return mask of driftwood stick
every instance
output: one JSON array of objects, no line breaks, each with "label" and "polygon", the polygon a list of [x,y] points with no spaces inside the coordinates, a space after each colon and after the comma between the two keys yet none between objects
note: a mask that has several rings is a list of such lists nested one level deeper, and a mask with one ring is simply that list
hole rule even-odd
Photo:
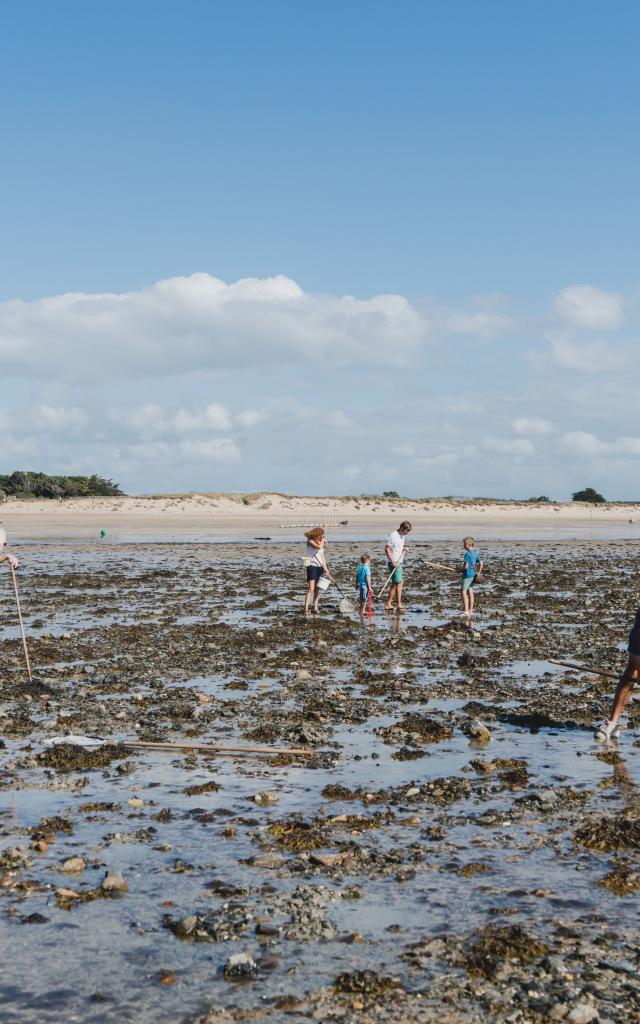
[{"label": "driftwood stick", "polygon": [[24,626],[19,597],[16,577],[13,565],[10,566],[19,622],[25,659],[28,676],[29,680],[32,681],[32,673],[28,651]]},{"label": "driftwood stick", "polygon": [[546,659],[552,664],[561,666],[581,672],[589,674],[596,675],[619,680],[621,673],[617,674],[609,671],[574,663],[568,661],[551,658]]},{"label": "driftwood stick", "polygon": [[282,754],[286,755],[311,756],[317,752],[304,748],[284,748],[253,746],[230,746],[218,744],[179,743],[165,742],[157,742],[133,741],[123,741],[120,745],[134,749],[167,750],[179,750],[206,753],[251,753],[278,756]]}]

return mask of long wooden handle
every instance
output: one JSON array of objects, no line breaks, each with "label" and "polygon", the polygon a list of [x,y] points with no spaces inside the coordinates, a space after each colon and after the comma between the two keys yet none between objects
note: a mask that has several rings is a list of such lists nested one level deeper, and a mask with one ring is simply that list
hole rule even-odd
[{"label": "long wooden handle", "polygon": [[431,566],[436,567],[442,570],[456,574],[458,571],[440,563],[429,561],[425,561],[424,564]]},{"label": "long wooden handle", "polygon": [[396,571],[395,567],[381,589],[376,596],[376,600],[379,600],[386,589]]},{"label": "long wooden handle", "polygon": [[205,744],[137,741],[123,741],[121,745],[135,749],[180,750],[216,753],[220,752],[237,753],[255,753],[272,755],[276,756],[282,754],[286,755],[311,756],[317,752],[304,748],[285,748],[253,746],[231,746],[216,744]]},{"label": "long wooden handle", "polygon": [[546,659],[552,664],[561,666],[585,673],[601,676],[618,680],[622,673],[618,674],[609,671],[557,659],[551,658]]},{"label": "long wooden handle", "polygon": [[32,678],[32,674],[29,656],[27,647],[26,638],[20,603],[19,598],[16,576],[14,567],[10,563],[10,569],[12,577],[14,591],[20,628],[28,677],[31,682]]}]

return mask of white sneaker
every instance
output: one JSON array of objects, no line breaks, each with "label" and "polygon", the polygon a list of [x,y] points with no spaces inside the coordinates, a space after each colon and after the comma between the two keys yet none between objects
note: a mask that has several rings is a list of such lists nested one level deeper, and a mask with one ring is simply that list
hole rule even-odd
[{"label": "white sneaker", "polygon": [[617,738],[620,730],[620,724],[605,719],[598,725],[594,731],[594,738],[599,742],[605,742],[609,740]]}]

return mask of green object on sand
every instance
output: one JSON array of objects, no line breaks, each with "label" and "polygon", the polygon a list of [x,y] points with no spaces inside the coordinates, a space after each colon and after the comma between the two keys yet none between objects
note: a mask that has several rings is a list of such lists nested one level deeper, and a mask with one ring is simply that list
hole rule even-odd
[{"label": "green object on sand", "polygon": [[105,538],[107,535],[107,533],[106,529],[101,529],[100,534],[101,538]]}]

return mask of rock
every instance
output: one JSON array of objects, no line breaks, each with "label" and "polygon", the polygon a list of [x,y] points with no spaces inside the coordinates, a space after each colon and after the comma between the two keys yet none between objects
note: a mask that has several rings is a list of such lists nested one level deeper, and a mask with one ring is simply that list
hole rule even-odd
[{"label": "rock", "polygon": [[562,1021],[567,1015],[569,1011],[569,1008],[566,1004],[556,1003],[549,1012],[549,1019],[552,1021]]},{"label": "rock", "polygon": [[250,866],[264,868],[280,868],[285,862],[285,857],[279,854],[269,853],[256,855],[249,860]]},{"label": "rock", "polygon": [[276,793],[268,791],[262,791],[255,794],[252,798],[254,802],[260,806],[270,806],[275,804],[278,802],[279,798]]},{"label": "rock", "polygon": [[491,733],[485,725],[476,719],[471,724],[469,728],[469,734],[471,738],[483,742],[488,742],[491,738]]},{"label": "rock", "polygon": [[247,953],[237,953],[230,956],[224,966],[224,976],[228,979],[241,981],[253,978],[257,975],[259,970],[258,965]]},{"label": "rock", "polygon": [[134,798],[130,798],[127,802],[127,806],[134,808],[140,808],[144,807],[144,800],[135,796]]},{"label": "rock", "polygon": [[347,855],[344,853],[321,853],[311,852],[310,859],[312,862],[329,868],[339,866],[343,863]]},{"label": "rock", "polygon": [[571,1024],[588,1024],[599,1019],[599,1015],[597,1009],[591,1004],[585,1002],[581,1002],[574,1005],[570,1010],[566,1019]]},{"label": "rock", "polygon": [[197,915],[189,915],[179,921],[175,927],[175,934],[179,937],[187,937],[193,933],[197,924]]},{"label": "rock", "polygon": [[49,845],[47,841],[43,839],[40,839],[33,843],[32,846],[35,851],[41,853],[45,853],[48,851]]},{"label": "rock", "polygon": [[128,886],[121,873],[119,872],[108,872],[102,882],[101,887],[104,892],[117,892],[124,893],[128,892]]},{"label": "rock", "polygon": [[78,873],[83,871],[86,867],[86,863],[82,857],[72,857],[65,860],[61,866],[60,870],[67,873]]},{"label": "rock", "polygon": [[211,699],[210,695],[206,694],[207,693],[196,691],[196,698],[200,703],[205,704],[210,703]]},{"label": "rock", "polygon": [[295,679],[298,681],[304,681],[311,680],[312,677],[310,672],[305,669],[298,669],[295,674]]},{"label": "rock", "polygon": [[419,795],[420,791],[419,787],[411,787],[406,790],[404,795],[406,798],[410,798]]}]

